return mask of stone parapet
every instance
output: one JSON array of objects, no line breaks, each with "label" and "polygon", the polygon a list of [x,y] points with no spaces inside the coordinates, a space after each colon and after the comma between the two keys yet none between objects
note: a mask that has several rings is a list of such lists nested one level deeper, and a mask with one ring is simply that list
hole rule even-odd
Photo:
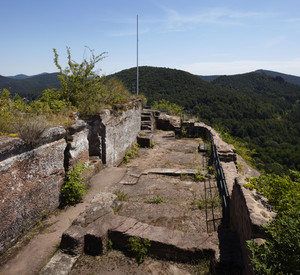
[{"label": "stone parapet", "polygon": [[57,208],[60,202],[60,192],[64,179],[65,174],[64,167],[64,151],[66,147],[66,143],[64,139],[45,144],[32,150],[17,154],[0,162],[0,169],[1,173],[0,184],[0,217],[1,221],[0,228],[1,233],[0,246],[0,253],[7,247],[16,242],[18,238],[28,230],[40,219]]}]

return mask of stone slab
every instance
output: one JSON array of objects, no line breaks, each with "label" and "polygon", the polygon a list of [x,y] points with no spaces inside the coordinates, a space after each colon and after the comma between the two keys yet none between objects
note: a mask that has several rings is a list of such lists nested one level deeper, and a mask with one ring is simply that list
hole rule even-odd
[{"label": "stone slab", "polygon": [[42,270],[39,275],[54,275],[52,274],[59,275],[67,275],[71,270],[73,266],[76,262],[79,256],[72,256],[68,254],[63,253],[59,251],[55,253],[55,254],[47,264]]}]

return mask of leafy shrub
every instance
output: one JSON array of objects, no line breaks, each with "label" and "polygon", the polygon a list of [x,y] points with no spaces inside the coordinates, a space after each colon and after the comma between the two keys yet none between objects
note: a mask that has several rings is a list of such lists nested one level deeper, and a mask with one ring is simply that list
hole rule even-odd
[{"label": "leafy shrub", "polygon": [[71,109],[71,105],[70,102],[66,101],[63,99],[61,91],[56,91],[53,89],[48,89],[44,90],[42,95],[39,99],[35,101],[30,104],[31,111],[38,114],[53,113],[57,114],[61,112],[66,111]]},{"label": "leafy shrub", "polygon": [[181,115],[181,113],[183,109],[184,108],[174,103],[172,103],[164,99],[162,99],[158,101],[154,101],[154,103],[152,107],[152,109],[157,110],[165,111],[169,111],[171,115],[177,115],[177,116]]},{"label": "leafy shrub", "polygon": [[263,245],[259,245],[253,241],[247,241],[248,246],[252,252],[252,256],[251,260],[253,268],[257,274],[265,274],[269,275],[278,274],[300,274],[300,212],[290,215],[280,215],[273,220],[266,226],[264,227],[267,233],[267,240]]},{"label": "leafy shrub", "polygon": [[95,55],[93,50],[89,49],[90,53],[90,60],[85,59],[80,63],[73,61],[71,57],[71,52],[69,47],[67,47],[68,65],[64,70],[58,63],[58,54],[55,48],[53,49],[54,55],[54,62],[60,72],[59,78],[62,89],[60,90],[61,98],[64,102],[68,103],[77,108],[82,116],[98,114],[101,113],[104,107],[109,107],[116,108],[129,100],[130,95],[121,82],[121,81],[115,79],[111,79],[105,84],[105,76],[99,76],[95,69],[96,64],[105,58],[106,53],[104,52],[98,55]]},{"label": "leafy shrub", "polygon": [[281,176],[272,174],[263,175],[258,178],[251,179],[249,183],[243,186],[250,188],[255,188],[265,196],[278,212],[276,218],[269,222],[264,228],[267,234],[266,242],[260,246],[252,240],[247,242],[249,248],[252,252],[252,256],[251,260],[254,270],[259,274],[300,274],[300,172],[290,170],[288,175]]},{"label": "leafy shrub", "polygon": [[136,259],[139,264],[141,264],[144,260],[146,256],[148,253],[148,247],[152,246],[151,245],[150,240],[146,238],[146,239],[132,237],[128,239],[128,243],[127,246],[128,250]]},{"label": "leafy shrub", "polygon": [[24,112],[25,114],[28,110],[28,107],[24,101],[17,95],[15,95],[12,99],[10,92],[6,89],[2,89],[4,90],[0,90],[0,134],[3,135],[8,134],[15,133],[15,130],[13,126],[16,121],[21,117]]},{"label": "leafy shrub", "polygon": [[73,170],[67,172],[66,175],[66,179],[65,183],[62,188],[62,195],[65,204],[75,204],[81,201],[83,195],[87,193],[87,188],[85,184],[84,183],[85,177],[82,176],[83,174],[87,169],[87,167],[82,163],[78,163],[73,169]]},{"label": "leafy shrub", "polygon": [[256,189],[264,195],[275,208],[277,211],[282,212],[289,213],[300,207],[300,182],[297,178],[297,174],[300,174],[300,172],[294,171],[289,171],[295,179],[295,182],[289,175],[285,175],[279,176],[280,175],[270,174],[262,175],[258,178],[252,178],[249,183],[243,186],[247,188],[252,188]]}]

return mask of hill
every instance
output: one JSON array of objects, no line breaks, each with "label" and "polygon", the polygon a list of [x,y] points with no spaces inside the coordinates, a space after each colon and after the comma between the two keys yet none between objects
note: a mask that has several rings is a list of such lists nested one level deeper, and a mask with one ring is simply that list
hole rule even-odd
[{"label": "hill", "polygon": [[273,71],[260,69],[261,70],[256,70],[255,72],[270,76],[274,78],[279,77],[283,78],[286,82],[293,84],[300,85],[300,77],[298,76],[291,75],[277,72]]},{"label": "hill", "polygon": [[300,86],[286,82],[282,77],[278,76],[272,77],[268,75],[255,72],[251,72],[253,73],[249,73],[227,76],[221,76],[216,79],[212,81],[212,83],[226,89],[233,89],[240,92],[251,96],[265,98],[277,97],[286,96],[299,96]]},{"label": "hill", "polygon": [[[160,99],[165,99],[182,106],[190,113],[198,117],[203,121],[215,127],[220,127],[234,136],[248,143],[249,147],[257,158],[261,159],[264,164],[260,168],[279,173],[288,168],[300,170],[300,87],[269,76],[257,73],[253,73],[231,76],[222,76],[211,83],[203,81],[200,77],[178,70],[164,68],[146,67],[140,67],[140,85],[139,89],[149,100],[149,105]],[[122,80],[129,90],[136,91],[136,69],[132,68],[112,75]]]},{"label": "hill", "polygon": [[[261,70],[257,70],[253,73],[259,73],[265,75],[270,76],[277,79],[277,81],[284,81],[292,84],[299,85],[300,85],[300,77],[298,76],[290,75],[278,72],[260,69]],[[207,76],[199,75],[200,78],[208,82],[212,82],[220,77],[226,76],[224,75],[209,75]]]},{"label": "hill", "polygon": [[7,78],[16,79],[25,79],[30,77],[30,76],[23,74],[17,74],[19,75],[11,76],[7,76]]},{"label": "hill", "polygon": [[[166,99],[183,106],[187,109],[192,109],[197,102],[197,98],[202,94],[206,94],[212,90],[216,90],[215,86],[203,80],[197,76],[184,71],[173,69],[144,66],[139,68],[139,91],[146,96],[150,105],[155,101],[162,99]],[[116,77],[123,81],[127,88],[132,92],[136,92],[136,68],[131,68],[111,75],[108,77]],[[185,98],[184,103],[182,100],[183,96]]]},{"label": "hill", "polygon": [[35,99],[41,94],[44,89],[51,88],[60,88],[60,83],[58,79],[58,73],[44,73],[38,75],[26,77],[25,75],[18,75],[12,78],[10,77],[6,77],[0,76],[0,89],[6,88],[9,89],[12,94],[18,94],[22,97],[27,97],[31,99]]}]

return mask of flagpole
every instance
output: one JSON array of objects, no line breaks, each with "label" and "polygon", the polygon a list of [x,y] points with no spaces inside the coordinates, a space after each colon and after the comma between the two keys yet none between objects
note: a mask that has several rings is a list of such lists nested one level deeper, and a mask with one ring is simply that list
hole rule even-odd
[{"label": "flagpole", "polygon": [[139,93],[139,74],[138,59],[138,14],[137,16],[137,96]]}]

